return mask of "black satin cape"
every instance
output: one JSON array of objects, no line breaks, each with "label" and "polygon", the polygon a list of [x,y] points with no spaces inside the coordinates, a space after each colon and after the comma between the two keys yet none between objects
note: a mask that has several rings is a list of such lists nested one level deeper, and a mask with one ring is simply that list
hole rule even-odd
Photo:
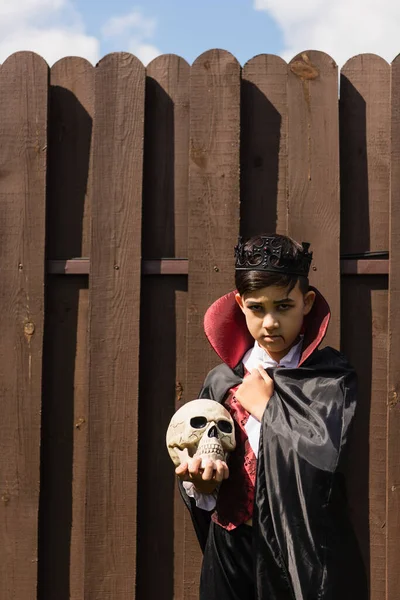
[{"label": "black satin cape", "polygon": [[[255,576],[258,600],[368,600],[366,577],[357,542],[347,515],[344,478],[341,469],[356,404],[356,375],[344,356],[332,348],[317,350],[329,324],[329,308],[322,296],[317,292],[316,302],[305,323],[302,359],[297,369],[274,368],[266,370],[274,381],[274,391],[263,416],[258,457],[253,524]],[[252,343],[232,293],[220,299],[208,311],[205,318],[205,330],[210,342],[224,362],[208,374],[199,397],[223,402],[229,390],[243,381],[244,369],[241,359]],[[200,544],[203,550],[209,529],[210,513],[197,508],[183,491],[182,495],[190,511]]]}]

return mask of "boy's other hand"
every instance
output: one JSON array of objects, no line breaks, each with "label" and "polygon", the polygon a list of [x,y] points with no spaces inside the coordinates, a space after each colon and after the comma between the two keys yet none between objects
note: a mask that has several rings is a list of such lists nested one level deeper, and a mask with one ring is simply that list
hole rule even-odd
[{"label": "boy's other hand", "polygon": [[260,422],[268,402],[274,391],[274,382],[264,369],[260,366],[257,368],[252,370],[248,376],[244,378],[243,382],[238,388],[235,394],[235,396],[239,403],[253,416]]},{"label": "boy's other hand", "polygon": [[223,461],[217,460],[216,462],[209,460],[204,468],[201,468],[201,458],[197,458],[192,458],[178,466],[175,471],[178,478],[182,481],[189,481],[193,483],[197,491],[204,494],[212,494],[220,483],[229,476],[229,470],[227,464]]}]

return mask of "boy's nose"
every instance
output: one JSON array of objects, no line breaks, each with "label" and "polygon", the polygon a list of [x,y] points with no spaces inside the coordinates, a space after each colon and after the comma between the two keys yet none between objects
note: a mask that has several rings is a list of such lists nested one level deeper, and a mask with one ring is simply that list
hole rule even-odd
[{"label": "boy's nose", "polygon": [[265,319],[264,320],[264,327],[268,330],[273,329],[277,329],[279,326],[279,324],[275,318],[271,315],[266,315]]}]

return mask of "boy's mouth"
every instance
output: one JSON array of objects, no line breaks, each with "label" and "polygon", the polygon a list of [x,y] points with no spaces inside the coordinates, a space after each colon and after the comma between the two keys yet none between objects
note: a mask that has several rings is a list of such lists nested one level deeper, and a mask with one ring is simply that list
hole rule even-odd
[{"label": "boy's mouth", "polygon": [[267,335],[263,338],[267,341],[276,341],[276,340],[281,338],[283,336],[277,335]]}]

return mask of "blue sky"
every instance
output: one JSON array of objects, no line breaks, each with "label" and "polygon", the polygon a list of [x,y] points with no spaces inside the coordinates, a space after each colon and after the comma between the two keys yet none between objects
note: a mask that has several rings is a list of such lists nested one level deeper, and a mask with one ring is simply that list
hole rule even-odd
[{"label": "blue sky", "polygon": [[64,0],[0,0],[0,63],[12,53],[21,50],[32,50],[43,56],[50,65],[62,57],[73,55],[85,57],[94,64],[107,53],[121,50],[135,53],[145,64],[161,53],[176,53],[191,63],[203,52],[212,48],[223,48],[235,55],[242,64],[255,55],[261,53],[278,54],[288,61],[301,51],[312,49],[324,51],[331,55],[340,66],[355,54],[370,52],[378,54],[390,62],[400,51],[400,0],[289,0],[186,0]]},{"label": "blue sky", "polygon": [[[129,0],[114,0],[114,2],[98,2],[94,0],[77,0],[76,4],[88,25],[88,33],[98,35],[104,23],[115,15],[125,15],[137,8],[145,18],[156,21],[154,33],[149,42],[163,53],[179,54],[192,63],[203,51],[213,48],[223,48],[233,53],[242,64],[255,55],[261,53],[279,53],[283,48],[282,35],[277,25],[267,13],[254,10],[252,0],[146,0],[142,5],[133,3]],[[124,50],[119,45],[118,40],[106,41],[101,44],[102,54],[115,50]]]}]

